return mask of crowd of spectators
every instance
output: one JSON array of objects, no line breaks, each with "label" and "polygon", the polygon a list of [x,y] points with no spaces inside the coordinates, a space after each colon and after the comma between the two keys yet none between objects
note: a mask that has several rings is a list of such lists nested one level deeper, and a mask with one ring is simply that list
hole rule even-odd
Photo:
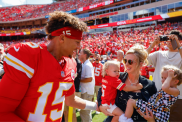
[{"label": "crowd of spectators", "polygon": [[67,11],[80,8],[83,7],[89,6],[93,4],[102,3],[100,2],[108,1],[106,0],[68,0],[70,1],[58,2],[50,4],[42,5],[26,5],[18,6],[6,7],[0,8],[0,21],[6,22],[9,21],[13,21],[27,19],[41,17],[43,17],[56,10],[61,11],[59,10],[66,11]]},{"label": "crowd of spectators", "polygon": [[0,30],[0,34],[14,33],[23,32],[31,32],[42,29],[44,28],[42,27],[37,26],[39,27],[33,27],[29,26],[31,27],[26,27],[18,28],[20,27],[15,28],[11,28],[7,29],[1,28]]},{"label": "crowd of spectators", "polygon": [[5,7],[1,7],[0,10],[0,21],[9,21],[20,20],[27,14],[28,16],[28,13],[32,13],[30,12],[36,9],[41,8],[46,5],[22,5],[20,6]]},{"label": "crowd of spectators", "polygon": [[[117,31],[107,32],[92,34],[88,34],[88,33],[83,35],[83,40],[81,43],[81,48],[88,48],[93,54],[96,53],[100,54],[101,55],[109,55],[110,57],[114,57],[117,55],[117,51],[119,50],[123,50],[125,54],[127,50],[134,45],[134,44],[139,43],[143,45],[147,48],[154,39],[155,36],[160,35],[167,35],[172,30],[180,30],[178,31],[182,32],[182,22],[175,22],[173,23],[167,22],[165,23],[156,25],[156,26],[151,27],[151,26],[145,29],[132,29],[128,31]],[[43,43],[45,42],[47,44],[46,38],[37,39],[39,38],[35,39],[28,39],[16,41],[8,41],[0,42],[3,44],[5,48],[13,44],[15,44],[21,42],[27,42],[29,41],[37,43]],[[165,42],[164,42],[159,46],[155,46],[151,52],[154,52],[160,50],[168,50]],[[12,31],[17,32],[25,31],[30,30],[34,30],[42,28],[43,27],[37,27],[33,28],[25,28],[12,30]],[[1,34],[2,33],[9,30],[1,30]]]},{"label": "crowd of spectators", "polygon": [[[139,43],[143,45],[147,48],[149,47],[150,43],[154,41],[155,36],[160,35],[167,35],[172,30],[178,30],[182,33],[182,22],[175,22],[173,23],[168,22],[161,24],[156,25],[158,26],[149,27],[145,29],[140,30],[134,29],[124,32],[125,31],[120,31],[106,32],[94,34],[84,34],[83,36],[83,40],[81,43],[81,49],[86,48],[90,50],[93,54],[100,54],[103,60],[107,60],[111,59],[116,58],[117,52],[119,50],[123,50],[124,54],[131,48],[134,44]],[[16,41],[7,41],[1,42],[4,46],[6,51],[11,45],[22,42],[28,42],[30,41],[39,44],[46,44],[46,45],[50,42],[45,40],[47,39],[45,38],[38,38],[34,39],[28,39]],[[160,50],[166,51],[168,48],[166,42],[163,42],[159,44],[161,45],[157,45],[152,49],[151,53]],[[151,65],[147,67],[142,67],[141,72],[144,76],[149,77],[149,71],[153,72],[155,70],[154,69]]]},{"label": "crowd of spectators", "polygon": [[45,37],[41,38],[29,39],[25,39],[17,41],[13,40],[14,41],[2,41],[1,43],[3,44],[5,51],[6,52],[9,48],[10,47],[18,43],[21,43],[32,42],[40,45],[43,44],[47,45],[49,42],[50,41],[47,41]]},{"label": "crowd of spectators", "polygon": [[[167,22],[163,24],[158,24],[158,25],[153,27],[149,27],[146,29],[139,30],[135,29],[136,30],[132,29],[130,30],[125,32],[123,31],[118,31],[108,32],[93,34],[85,34],[83,38],[82,44],[82,48],[89,48],[92,52],[93,53],[97,52],[98,53],[101,55],[109,55],[113,56],[116,55],[118,50],[120,49],[124,51],[125,54],[126,52],[126,51],[136,43],[139,43],[143,45],[147,48],[154,39],[155,36],[160,35],[167,35],[172,30],[177,30],[182,31],[182,23],[180,22],[176,23],[178,22],[173,23]],[[157,47],[153,48],[152,52],[160,50],[168,50],[165,42],[164,42],[159,46],[155,46]]]}]

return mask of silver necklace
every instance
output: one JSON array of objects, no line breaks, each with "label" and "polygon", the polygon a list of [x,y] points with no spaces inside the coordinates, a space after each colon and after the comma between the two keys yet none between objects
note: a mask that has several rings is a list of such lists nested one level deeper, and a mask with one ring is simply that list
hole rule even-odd
[{"label": "silver necklace", "polygon": [[133,85],[137,84],[138,80],[134,83],[133,84],[129,78],[128,76],[129,83],[130,81],[131,86],[135,86]]}]

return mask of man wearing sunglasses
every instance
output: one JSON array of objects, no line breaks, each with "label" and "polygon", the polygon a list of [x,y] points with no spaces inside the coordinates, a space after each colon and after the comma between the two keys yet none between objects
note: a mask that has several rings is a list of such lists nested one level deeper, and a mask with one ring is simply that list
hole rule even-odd
[{"label": "man wearing sunglasses", "polygon": [[[156,85],[158,91],[160,89],[162,85],[161,80],[161,68],[165,65],[173,65],[179,67],[181,70],[182,68],[182,46],[180,43],[181,40],[182,42],[182,34],[178,31],[171,31],[169,37],[168,35],[169,41],[166,41],[168,49],[168,51],[157,51],[153,53],[149,54],[155,45],[157,45],[161,43],[160,38],[159,36],[155,37],[155,39],[148,48],[147,51],[149,55],[148,58],[149,64],[152,64],[155,68],[154,75],[153,79]],[[171,109],[170,116],[170,121],[182,121],[182,116],[179,114],[182,113],[182,104],[181,106],[182,99],[182,95],[180,95],[178,100],[177,101],[173,106]],[[174,50],[170,40],[175,40],[177,44],[177,48],[175,49]],[[178,88],[180,91],[181,94],[182,92],[182,86],[178,87]]]}]

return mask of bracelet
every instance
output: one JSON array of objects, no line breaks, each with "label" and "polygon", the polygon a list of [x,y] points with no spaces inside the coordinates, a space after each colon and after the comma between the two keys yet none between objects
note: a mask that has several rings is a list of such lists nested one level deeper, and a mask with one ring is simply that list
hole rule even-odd
[{"label": "bracelet", "polygon": [[178,50],[182,49],[182,46],[178,48]]},{"label": "bracelet", "polygon": [[89,100],[84,100],[86,103],[86,107],[82,110],[96,110],[97,106],[98,105],[94,102],[88,101]]}]

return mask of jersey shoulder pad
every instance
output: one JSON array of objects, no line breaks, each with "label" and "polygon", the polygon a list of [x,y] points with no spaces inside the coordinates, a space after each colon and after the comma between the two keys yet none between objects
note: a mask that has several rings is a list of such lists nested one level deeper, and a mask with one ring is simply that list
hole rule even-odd
[{"label": "jersey shoulder pad", "polygon": [[[9,49],[8,54],[6,55],[4,60],[6,64],[9,64],[5,66],[8,71],[12,70],[14,69],[10,68],[13,67],[15,69],[24,73],[30,78],[33,76],[35,68],[38,62],[38,55],[39,57],[41,47],[38,45],[34,43],[30,43],[32,42],[28,43],[23,43],[17,44],[13,46]],[[10,67],[8,66],[12,66]]]},{"label": "jersey shoulder pad", "polygon": [[28,55],[30,56],[31,55],[35,55],[41,51],[39,50],[43,48],[42,47],[35,43],[29,42],[25,43],[19,43],[10,47],[10,50],[9,48],[8,53],[12,54],[12,53],[16,55],[17,54],[25,55],[23,54]]}]

